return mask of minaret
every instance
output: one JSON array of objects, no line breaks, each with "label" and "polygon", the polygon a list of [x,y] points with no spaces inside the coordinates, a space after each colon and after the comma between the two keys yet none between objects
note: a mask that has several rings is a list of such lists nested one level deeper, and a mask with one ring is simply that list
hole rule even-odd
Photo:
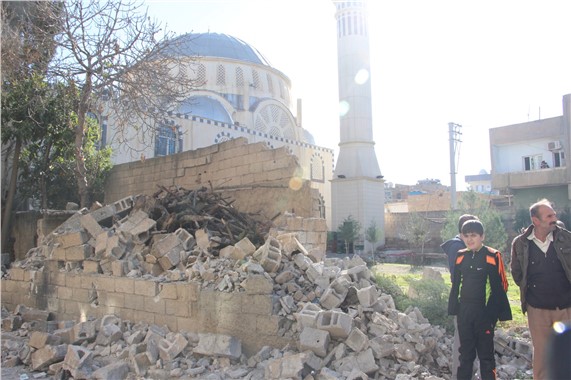
[{"label": "minaret", "polygon": [[[332,182],[332,229],[336,231],[341,223],[350,215],[362,225],[360,241],[368,252],[371,248],[363,236],[373,220],[380,229],[384,231],[384,181],[380,171],[374,148],[372,121],[371,82],[368,25],[365,1],[352,1],[332,0],[336,7],[339,97],[340,105],[340,134],[339,153]],[[381,239],[376,245],[384,245],[384,232]]]}]

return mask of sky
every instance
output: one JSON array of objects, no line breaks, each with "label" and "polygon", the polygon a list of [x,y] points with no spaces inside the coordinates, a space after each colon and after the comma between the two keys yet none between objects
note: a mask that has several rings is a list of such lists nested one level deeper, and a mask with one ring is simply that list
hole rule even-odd
[{"label": "sky", "polygon": [[[490,171],[489,129],[502,126],[563,115],[562,96],[571,92],[571,35],[570,30],[571,0],[529,0],[475,1],[445,0],[373,0],[368,3],[373,121],[373,135],[379,165],[386,182],[411,185],[422,179],[437,179],[447,186],[451,184],[449,122],[460,125],[460,141],[456,163],[456,185],[458,190],[466,189],[465,176],[478,174],[481,170]],[[241,39],[260,51],[272,65],[292,80],[292,97],[302,99],[303,127],[312,133],[318,145],[334,149],[337,158],[339,138],[339,112],[335,8],[331,0],[145,0],[149,16],[163,23],[165,28],[178,34],[211,32],[228,34]]]}]

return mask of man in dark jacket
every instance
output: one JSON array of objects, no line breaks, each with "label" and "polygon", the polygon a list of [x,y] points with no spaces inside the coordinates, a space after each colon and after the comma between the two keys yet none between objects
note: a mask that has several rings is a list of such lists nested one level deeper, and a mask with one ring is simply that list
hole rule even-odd
[{"label": "man in dark jacket", "polygon": [[511,270],[514,281],[519,286],[522,312],[527,314],[528,324],[533,346],[533,380],[543,380],[549,377],[548,373],[546,352],[549,338],[552,334],[554,322],[571,322],[571,232],[558,226],[556,213],[548,199],[543,199],[531,206],[529,210],[532,223],[524,232],[513,240],[511,254]]},{"label": "man in dark jacket", "polygon": [[494,328],[498,320],[504,321],[512,319],[511,310],[507,296],[507,289],[508,285],[500,252],[483,244],[485,235],[482,223],[478,220],[469,220],[462,225],[462,237],[466,245],[466,249],[460,251],[456,259],[453,278],[448,307],[448,314],[457,316],[458,329],[460,340],[460,363],[457,374],[458,380],[472,380],[473,363],[477,353],[479,360],[482,380],[496,380],[496,371],[494,353]]},{"label": "man in dark jacket", "polygon": [[[458,234],[454,237],[444,242],[441,247],[445,254],[447,255],[451,280],[452,281],[453,277],[455,262],[459,251],[466,248],[466,246],[461,238],[461,228],[464,223],[469,220],[478,220],[476,216],[469,214],[464,214],[459,217],[458,224]],[[452,349],[452,359],[451,368],[452,379],[456,379],[457,375],[457,371],[459,364],[459,347],[460,345],[456,317],[454,317],[454,337]],[[473,373],[477,372],[477,368],[475,368]]]}]

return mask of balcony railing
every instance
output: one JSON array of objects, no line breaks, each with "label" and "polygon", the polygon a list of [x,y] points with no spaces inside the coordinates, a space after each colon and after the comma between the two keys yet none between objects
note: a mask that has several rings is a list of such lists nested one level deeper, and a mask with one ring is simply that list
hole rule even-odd
[{"label": "balcony railing", "polygon": [[492,174],[492,188],[497,189],[503,189],[508,188],[517,189],[538,187],[563,185],[571,183],[570,179],[568,176],[566,167],[559,167],[557,168],[550,168],[527,171],[504,173],[496,174]]}]

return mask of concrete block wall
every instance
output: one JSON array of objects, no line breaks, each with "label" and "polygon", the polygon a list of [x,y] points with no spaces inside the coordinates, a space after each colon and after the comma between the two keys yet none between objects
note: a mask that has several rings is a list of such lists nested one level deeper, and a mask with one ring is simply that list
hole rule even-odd
[{"label": "concrete block wall", "polygon": [[297,158],[288,151],[286,147],[270,149],[263,143],[248,144],[247,138],[238,138],[223,143],[173,155],[118,165],[113,168],[105,185],[106,203],[110,203],[131,195],[143,194],[151,195],[159,190],[158,184],[166,187],[175,186],[193,189],[203,186],[212,187],[235,200],[234,206],[242,212],[262,213],[265,217],[272,217],[285,211],[293,212],[297,215],[307,217],[317,216],[314,205],[319,195],[317,190],[310,188],[309,183],[305,183],[298,189],[289,184],[300,169]]},{"label": "concrete block wall", "polygon": [[8,277],[1,280],[2,294],[2,305],[12,311],[19,304],[55,313],[58,320],[73,320],[78,322],[91,317],[102,317],[112,313],[123,319],[167,326],[172,331],[205,332],[231,335],[241,340],[243,351],[250,355],[254,354],[265,345],[281,348],[291,341],[277,335],[281,317],[272,314],[274,302],[280,302],[271,294],[259,294],[259,292],[244,292],[226,293],[213,290],[201,289],[200,283],[183,281],[166,283],[146,279],[108,276],[100,274],[76,273],[55,270],[58,262],[50,262],[40,272],[15,267],[10,269]]}]

